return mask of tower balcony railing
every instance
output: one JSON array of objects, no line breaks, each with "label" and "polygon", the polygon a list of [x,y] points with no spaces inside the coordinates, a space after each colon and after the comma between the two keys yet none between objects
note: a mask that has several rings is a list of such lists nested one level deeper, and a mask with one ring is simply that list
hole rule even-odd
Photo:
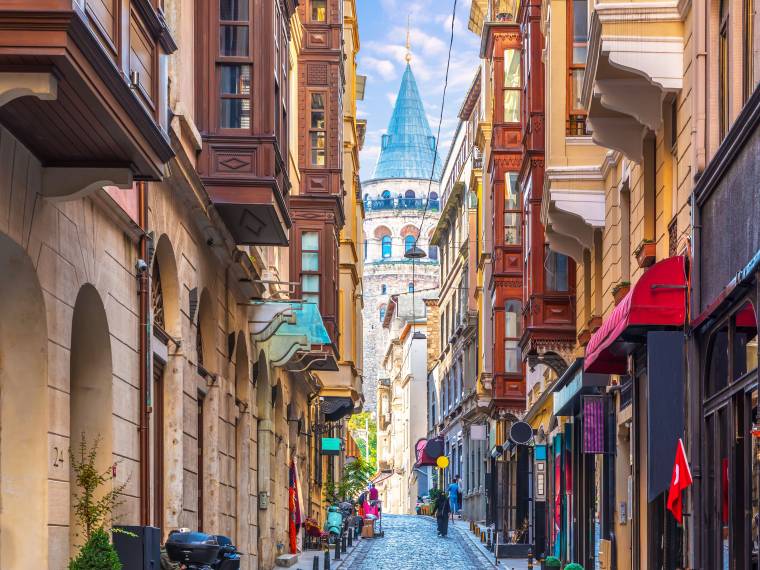
[{"label": "tower balcony railing", "polygon": [[438,211],[440,207],[440,201],[437,199],[428,200],[424,198],[411,198],[397,197],[395,198],[389,198],[369,199],[365,200],[365,208],[367,211],[374,210],[413,210],[424,209],[427,202],[428,211]]}]

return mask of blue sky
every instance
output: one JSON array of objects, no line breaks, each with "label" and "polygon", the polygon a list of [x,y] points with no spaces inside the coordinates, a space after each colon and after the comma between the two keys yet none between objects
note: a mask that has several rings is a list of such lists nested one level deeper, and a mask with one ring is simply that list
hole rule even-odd
[{"label": "blue sky", "polygon": [[[358,73],[367,76],[365,99],[358,104],[358,116],[367,120],[367,131],[364,147],[361,153],[361,179],[371,178],[379,152],[381,136],[386,130],[405,65],[407,16],[411,16],[411,33],[412,67],[423,101],[433,135],[436,135],[444,82],[454,0],[357,0],[361,48],[358,59]],[[471,0],[458,0],[454,29],[454,42],[439,147],[439,153],[443,162],[458,121],[457,114],[463,99],[477,69],[480,39],[466,28]]]}]

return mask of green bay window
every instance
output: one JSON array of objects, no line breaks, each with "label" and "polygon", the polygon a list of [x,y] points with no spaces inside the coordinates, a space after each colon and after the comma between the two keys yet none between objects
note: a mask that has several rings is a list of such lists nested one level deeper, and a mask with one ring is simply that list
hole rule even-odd
[{"label": "green bay window", "polygon": [[310,100],[311,104],[310,121],[310,139],[311,161],[311,166],[325,166],[326,162],[326,120],[325,97],[325,93],[312,93]]},{"label": "green bay window", "polygon": [[219,0],[219,50],[217,56],[217,69],[219,102],[219,126],[224,129],[249,129],[251,125],[251,88],[252,66],[250,43],[251,16],[248,2],[244,0]]},{"label": "green bay window", "polygon": [[505,49],[504,54],[504,83],[503,87],[504,107],[504,122],[510,122],[515,123],[520,122],[520,49]]},{"label": "green bay window", "polygon": [[319,305],[320,295],[320,260],[319,237],[318,232],[303,232],[301,235],[301,281],[302,299],[306,301]]}]

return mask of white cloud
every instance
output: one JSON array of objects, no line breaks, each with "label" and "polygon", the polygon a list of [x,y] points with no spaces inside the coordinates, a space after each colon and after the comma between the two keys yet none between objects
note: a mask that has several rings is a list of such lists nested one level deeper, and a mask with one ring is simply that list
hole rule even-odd
[{"label": "white cloud", "polygon": [[386,98],[392,108],[395,104],[397,95],[397,93],[393,92],[390,92],[386,93]]},{"label": "white cloud", "polygon": [[363,67],[378,74],[383,80],[393,80],[396,76],[396,70],[393,62],[387,59],[382,59],[369,56],[362,56],[359,63],[360,67]]}]

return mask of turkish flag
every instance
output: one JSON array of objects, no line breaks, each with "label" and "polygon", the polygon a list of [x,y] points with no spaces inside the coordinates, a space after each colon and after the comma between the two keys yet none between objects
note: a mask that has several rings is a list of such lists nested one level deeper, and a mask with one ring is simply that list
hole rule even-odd
[{"label": "turkish flag", "polygon": [[679,437],[676,453],[672,476],[667,501],[667,507],[673,514],[680,525],[683,521],[682,504],[682,492],[691,485],[693,481],[682,440]]}]

